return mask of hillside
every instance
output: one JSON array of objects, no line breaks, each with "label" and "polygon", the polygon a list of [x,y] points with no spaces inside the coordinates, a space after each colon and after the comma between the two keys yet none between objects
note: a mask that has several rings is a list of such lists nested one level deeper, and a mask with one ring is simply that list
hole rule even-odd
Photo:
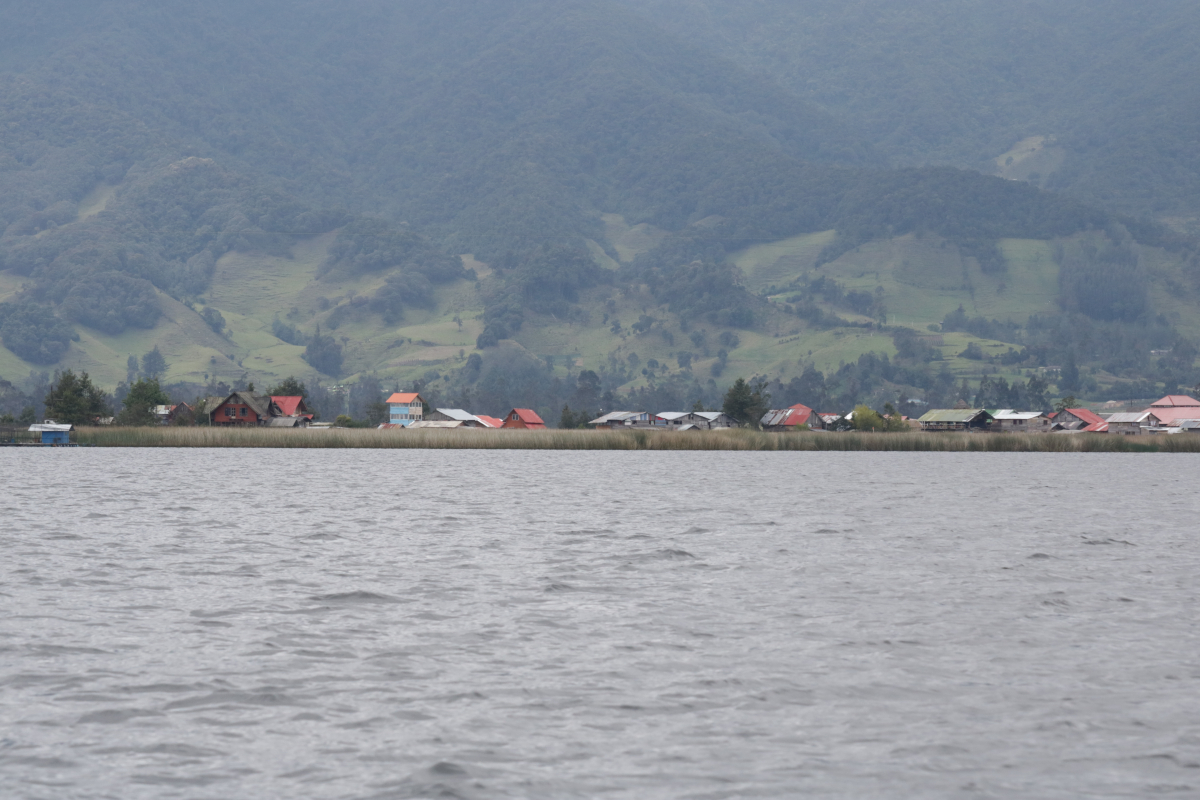
[{"label": "hillside", "polygon": [[[899,397],[951,402],[963,378],[1002,377],[1015,383],[1074,364],[1055,389],[1093,396],[1192,383],[1200,268],[1194,242],[1156,225],[1018,181],[943,166],[889,168],[908,159],[860,118],[705,40],[654,22],[666,5],[631,10],[615,2],[263,2],[203,4],[55,0],[30,13],[0,8],[0,225],[0,375],[12,380],[64,368],[87,370],[110,390],[129,376],[128,360],[159,346],[177,393],[298,375],[314,384],[420,385],[427,394],[496,414],[521,403],[555,417],[564,401],[592,408],[619,402],[673,405],[716,404],[732,376],[770,376],[778,398],[834,405]],[[1021,180],[1067,156],[1063,141],[1027,135],[987,168]],[[596,372],[598,384],[578,384],[583,371]]]}]

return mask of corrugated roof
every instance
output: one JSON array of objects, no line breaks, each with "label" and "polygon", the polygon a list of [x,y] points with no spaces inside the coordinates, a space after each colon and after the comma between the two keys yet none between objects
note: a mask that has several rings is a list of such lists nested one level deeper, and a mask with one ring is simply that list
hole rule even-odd
[{"label": "corrugated roof", "polygon": [[1152,415],[1150,411],[1144,411],[1140,412],[1120,412],[1110,415],[1107,421],[1109,424],[1118,423],[1132,424],[1133,423],[1140,423],[1144,421]]},{"label": "corrugated roof", "polygon": [[439,420],[419,420],[410,424],[408,428],[412,429],[435,428],[465,428],[465,422],[458,420],[445,421]]},{"label": "corrugated roof", "polygon": [[519,419],[523,423],[528,427],[545,427],[544,421],[532,409],[522,408],[513,408],[506,416],[507,421],[515,414]]},{"label": "corrugated roof", "polygon": [[295,416],[308,411],[302,396],[271,396],[272,401],[277,405],[284,416]]},{"label": "corrugated roof", "polygon": [[1109,429],[1109,423],[1102,421],[1103,422],[1094,423],[1087,426],[1082,429],[1084,432],[1107,433]]},{"label": "corrugated roof", "polygon": [[1040,412],[1019,412],[1011,410],[1001,410],[991,414],[992,418],[998,420],[1030,420],[1039,418],[1045,416]]},{"label": "corrugated roof", "polygon": [[421,399],[419,393],[393,393],[386,402],[387,404],[410,405],[416,401]]},{"label": "corrugated roof", "polygon": [[666,421],[671,421],[689,416],[693,412],[661,412],[655,415],[659,419]]},{"label": "corrugated roof", "polygon": [[1151,404],[1151,408],[1193,407],[1200,406],[1200,401],[1187,395],[1168,395]]},{"label": "corrugated roof", "polygon": [[49,422],[34,424],[29,427],[28,432],[69,432],[75,430],[72,424],[60,424],[47,421]]},{"label": "corrugated roof", "polygon": [[476,415],[476,417],[488,427],[495,428],[501,428],[503,424],[503,420],[497,418],[484,415]]},{"label": "corrugated roof", "polygon": [[453,409],[437,408],[437,412],[451,418],[453,420],[464,422],[479,421],[476,416],[461,409]]},{"label": "corrugated roof", "polygon": [[931,409],[916,421],[923,423],[959,423],[964,424],[975,420],[978,416],[988,414],[984,409]]},{"label": "corrugated roof", "polygon": [[1090,425],[1099,422],[1104,422],[1103,418],[1086,408],[1067,408],[1066,412],[1073,415],[1082,421],[1086,425]]},{"label": "corrugated roof", "polygon": [[614,411],[603,415],[591,421],[587,424],[606,424],[614,422],[622,422],[640,417],[644,415],[648,418],[647,412],[633,411]]}]

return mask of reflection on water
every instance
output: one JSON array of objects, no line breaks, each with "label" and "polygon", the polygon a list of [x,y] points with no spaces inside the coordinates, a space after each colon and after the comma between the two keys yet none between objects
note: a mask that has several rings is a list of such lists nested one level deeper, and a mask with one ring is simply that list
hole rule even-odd
[{"label": "reflection on water", "polygon": [[1200,793],[1200,662],[1197,644],[1196,458],[1130,455],[156,450],[1,451],[0,456],[0,795],[7,797],[217,798],[622,797],[1121,797]]}]

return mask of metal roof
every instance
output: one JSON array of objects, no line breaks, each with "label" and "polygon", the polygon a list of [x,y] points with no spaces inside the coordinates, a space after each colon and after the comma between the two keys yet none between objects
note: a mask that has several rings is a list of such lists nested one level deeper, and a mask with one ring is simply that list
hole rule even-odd
[{"label": "metal roof", "polygon": [[964,424],[973,421],[981,415],[988,415],[984,409],[931,409],[916,421],[923,423],[960,423]]},{"label": "metal roof", "polygon": [[466,428],[465,422],[458,420],[449,421],[419,420],[411,423],[408,427],[410,429],[435,428]]},{"label": "metal roof", "polygon": [[75,430],[72,424],[59,424],[52,421],[47,421],[43,423],[30,425],[28,432],[69,432]]},{"label": "metal roof", "polygon": [[284,416],[295,416],[308,410],[302,396],[271,396],[272,401],[277,405]]},{"label": "metal roof", "polygon": [[393,393],[386,402],[387,404],[410,405],[421,399],[419,393]]},{"label": "metal roof", "polygon": [[1030,420],[1039,418],[1045,416],[1040,412],[1019,412],[1011,410],[999,410],[993,413],[989,412],[993,419],[1000,420]]},{"label": "metal roof", "polygon": [[501,428],[503,424],[503,420],[493,417],[482,415],[475,415],[485,426],[492,428]]},{"label": "metal roof", "polygon": [[1064,410],[1069,413],[1088,425],[1105,421],[1100,416],[1088,409],[1084,408],[1069,408]]},{"label": "metal roof", "polygon": [[663,420],[668,421],[688,417],[692,412],[661,412],[655,415],[656,417]]},{"label": "metal roof", "polygon": [[1145,420],[1153,414],[1148,411],[1140,412],[1120,412],[1110,415],[1107,421],[1109,424],[1116,423],[1139,423]]},{"label": "metal roof", "polygon": [[725,416],[723,412],[716,412],[718,411],[710,412],[707,411],[703,412],[694,412],[696,416],[709,420],[711,422],[718,420],[720,417]]},{"label": "metal roof", "polygon": [[1192,406],[1178,406],[1174,407],[1153,407],[1145,412],[1151,414],[1163,424],[1174,424],[1175,420],[1196,418],[1200,409]]},{"label": "metal roof", "polygon": [[808,424],[814,414],[812,409],[801,404],[797,404],[786,409],[774,409],[767,412],[759,422],[764,427],[797,426]]},{"label": "metal roof", "polygon": [[464,422],[476,421],[480,421],[476,416],[461,409],[453,409],[437,408],[437,412],[451,418],[453,420]]},{"label": "metal roof", "polygon": [[644,416],[648,417],[647,412],[633,411],[614,411],[603,415],[591,421],[587,424],[607,424],[613,422],[622,422]]},{"label": "metal roof", "polygon": [[1168,395],[1151,404],[1151,408],[1190,407],[1195,407],[1200,406],[1200,401],[1187,395]]}]

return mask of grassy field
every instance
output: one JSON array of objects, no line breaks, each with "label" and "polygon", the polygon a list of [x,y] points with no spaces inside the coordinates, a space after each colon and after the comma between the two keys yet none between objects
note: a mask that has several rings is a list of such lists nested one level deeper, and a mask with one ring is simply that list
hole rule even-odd
[{"label": "grassy field", "polygon": [[461,449],[612,450],[833,451],[1032,452],[1177,452],[1200,453],[1200,436],[1127,437],[1103,435],[1064,435],[880,433],[801,433],[777,434],[743,430],[700,431],[688,433],[642,430],[629,431],[430,430],[321,429],[305,430],[146,427],[142,428],[82,428],[76,433],[80,444],[105,447],[274,448]]}]

